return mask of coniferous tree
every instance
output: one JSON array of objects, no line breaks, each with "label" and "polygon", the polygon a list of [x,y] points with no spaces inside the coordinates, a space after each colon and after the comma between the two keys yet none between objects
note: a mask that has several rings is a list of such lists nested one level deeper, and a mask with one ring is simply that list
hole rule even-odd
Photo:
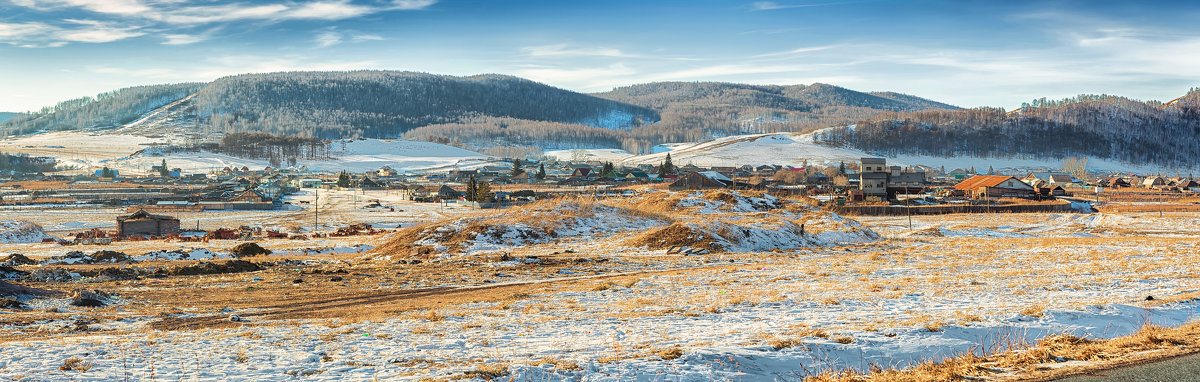
[{"label": "coniferous tree", "polygon": [[479,186],[474,176],[475,175],[471,175],[468,182],[464,197],[469,201],[477,201],[479,192]]},{"label": "coniferous tree", "polygon": [[339,174],[337,182],[337,186],[341,188],[347,188],[352,186],[351,181],[348,173],[344,170]]},{"label": "coniferous tree", "polygon": [[166,163],[165,158],[163,158],[161,163],[159,171],[159,175],[162,177],[168,177],[169,175],[169,171]]},{"label": "coniferous tree", "polygon": [[667,154],[664,160],[660,165],[658,170],[660,175],[671,175],[676,173],[677,169],[673,164],[670,153]]},{"label": "coniferous tree", "polygon": [[615,168],[612,162],[604,162],[602,166],[602,168],[600,172],[602,177],[606,177],[615,172]]},{"label": "coniferous tree", "polygon": [[512,170],[511,175],[513,176],[517,176],[525,172],[522,168],[522,164],[520,159],[519,158],[515,158],[512,162]]},{"label": "coniferous tree", "polygon": [[490,185],[485,182],[479,182],[477,186],[476,195],[474,201],[480,203],[489,203],[494,201],[494,198],[490,190]]},{"label": "coniferous tree", "polygon": [[846,167],[844,161],[843,161],[839,163],[838,174],[840,175],[844,175],[846,172]]},{"label": "coniferous tree", "polygon": [[111,178],[115,177],[111,169],[106,166],[102,168],[101,173],[101,177],[104,178]]},{"label": "coniferous tree", "polygon": [[536,174],[536,179],[540,180],[544,180],[546,176],[545,168],[544,167],[544,163],[540,164],[539,163],[539,168],[537,173]]}]

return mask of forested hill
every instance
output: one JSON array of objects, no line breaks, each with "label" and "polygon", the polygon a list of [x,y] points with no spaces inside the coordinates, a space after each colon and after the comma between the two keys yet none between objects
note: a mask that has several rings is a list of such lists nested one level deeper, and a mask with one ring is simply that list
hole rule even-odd
[{"label": "forested hill", "polygon": [[85,97],[64,101],[32,113],[22,113],[8,120],[0,122],[0,135],[18,135],[41,131],[51,131],[114,127],[137,120],[145,113],[179,100],[199,90],[204,85],[196,83],[175,84],[131,87],[99,94],[95,97]]},{"label": "forested hill", "polygon": [[18,113],[12,112],[0,112],[0,122],[1,122],[14,118],[18,116]]},{"label": "forested hill", "polygon": [[1182,98],[1167,104],[1156,101],[1144,102],[1111,95],[1084,95],[1057,101],[1037,100],[1011,112],[996,108],[982,108],[952,111],[945,110],[887,113],[858,122],[856,126],[830,129],[817,136],[817,141],[824,144],[861,149],[886,155],[913,154],[945,157],[964,156],[1045,159],[1083,156],[1173,167],[1200,167],[1200,91],[1194,89]]},{"label": "forested hill", "polygon": [[0,124],[0,132],[11,134],[59,130],[113,127],[128,123],[156,109],[178,101],[183,103],[171,107],[187,111],[168,115],[178,120],[174,125],[214,132],[245,131],[308,135],[330,138],[351,137],[395,137],[415,127],[487,116],[577,124],[607,128],[626,128],[659,121],[658,113],[649,109],[569,91],[510,76],[490,75],[462,77],[391,71],[354,71],[350,72],[294,72],[240,75],[222,78],[207,84],[174,84],[121,89],[98,97],[68,101],[31,115],[24,115]]}]

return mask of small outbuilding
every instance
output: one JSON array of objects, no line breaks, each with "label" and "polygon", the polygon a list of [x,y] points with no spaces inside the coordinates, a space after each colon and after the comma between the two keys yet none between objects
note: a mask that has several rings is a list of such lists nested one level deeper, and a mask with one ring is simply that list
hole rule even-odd
[{"label": "small outbuilding", "polygon": [[136,235],[157,236],[169,234],[176,234],[180,232],[180,223],[179,219],[169,216],[163,215],[154,215],[142,210],[138,210],[132,214],[117,217],[118,236],[132,236]]}]

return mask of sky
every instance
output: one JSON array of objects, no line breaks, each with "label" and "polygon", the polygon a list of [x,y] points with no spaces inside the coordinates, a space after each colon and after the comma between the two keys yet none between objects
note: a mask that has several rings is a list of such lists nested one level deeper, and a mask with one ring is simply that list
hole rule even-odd
[{"label": "sky", "polygon": [[781,85],[826,83],[863,91],[897,91],[964,107],[992,106],[1010,109],[1035,98],[1059,99],[1081,94],[1115,94],[1142,100],[1171,100],[1200,85],[1200,1],[940,1],[802,0],[746,1],[557,0],[551,1],[445,0],[0,0],[0,111],[29,111],[62,101],[131,86],[181,82],[203,82],[234,74],[302,70],[401,70],[453,75],[509,74],[576,91],[593,92],[654,81],[714,81]]}]

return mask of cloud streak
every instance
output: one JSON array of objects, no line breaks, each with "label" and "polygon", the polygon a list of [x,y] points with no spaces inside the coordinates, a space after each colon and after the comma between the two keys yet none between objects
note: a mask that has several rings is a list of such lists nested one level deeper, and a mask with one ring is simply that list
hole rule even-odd
[{"label": "cloud streak", "polygon": [[[346,0],[325,0],[264,3],[233,3],[181,6],[184,2],[177,0],[13,0],[14,5],[41,12],[63,12],[71,10],[82,10],[101,16],[118,19],[83,29],[70,19],[61,19],[52,24],[49,20],[34,22],[0,23],[0,41],[16,46],[31,47],[61,46],[71,42],[102,43],[142,36],[156,32],[167,31],[161,35],[165,45],[183,45],[192,44],[212,38],[210,34],[172,33],[172,29],[187,28],[207,24],[222,24],[241,21],[277,22],[292,20],[322,20],[329,21],[350,19],[388,11],[425,9],[435,4],[437,0],[394,0],[390,2],[365,5]],[[355,41],[377,40],[368,34],[354,37]],[[128,26],[116,27],[117,20]]]}]

